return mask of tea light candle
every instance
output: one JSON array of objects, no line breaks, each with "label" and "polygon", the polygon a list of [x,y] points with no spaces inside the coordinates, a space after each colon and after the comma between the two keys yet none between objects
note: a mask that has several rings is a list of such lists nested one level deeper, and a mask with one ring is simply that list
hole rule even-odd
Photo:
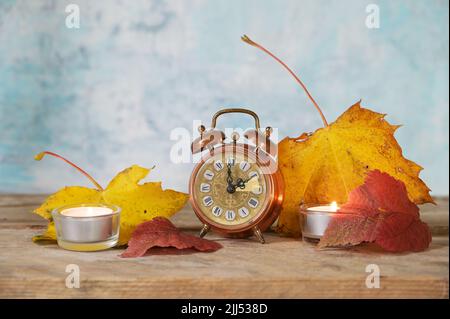
[{"label": "tea light candle", "polygon": [[329,205],[320,206],[304,207],[300,207],[300,220],[302,231],[302,235],[304,240],[318,241],[323,235],[327,227],[329,222],[337,212],[339,208],[336,202],[334,202]]},{"label": "tea light candle", "polygon": [[323,212],[328,213],[336,213],[339,208],[336,202],[335,201],[330,204],[331,205],[323,206],[319,206],[311,207],[307,208],[307,211]]},{"label": "tea light candle", "polygon": [[75,207],[73,208],[68,208],[61,211],[61,214],[65,216],[74,217],[92,217],[109,215],[113,213],[113,209],[106,207]]},{"label": "tea light candle", "polygon": [[92,204],[84,204],[75,206],[67,206],[55,209],[52,213],[53,219],[55,223],[58,245],[65,249],[79,251],[93,251],[106,249],[115,246],[118,242],[120,219],[120,208],[112,205]]}]

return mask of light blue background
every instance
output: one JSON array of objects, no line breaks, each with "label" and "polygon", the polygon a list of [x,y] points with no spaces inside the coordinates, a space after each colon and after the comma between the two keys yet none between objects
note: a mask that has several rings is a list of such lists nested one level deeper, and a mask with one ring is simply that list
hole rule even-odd
[{"label": "light blue background", "polygon": [[[320,118],[303,92],[284,70],[267,56],[240,41],[240,36],[245,33],[283,58],[303,79],[331,122],[348,107],[361,98],[363,105],[387,115],[388,122],[405,125],[395,134],[407,157],[425,168],[421,176],[437,196],[448,194],[449,153],[448,149],[449,83],[448,1],[316,1],[233,1],[229,0],[111,1],[11,1],[0,0],[0,192],[52,192],[65,185],[91,185],[85,178],[56,159],[48,158],[41,162],[34,162],[33,155],[43,150],[51,150],[63,154],[90,172],[104,185],[120,170],[134,163],[149,167],[157,165],[149,180],[163,180],[163,186],[186,191],[192,164],[175,165],[169,161],[169,152],[174,142],[168,137],[174,127],[192,128],[194,118],[209,123],[212,114],[222,106],[248,106],[258,112],[264,125],[278,126],[280,136],[295,136],[304,131],[312,131],[321,126]],[[70,3],[77,3],[81,10],[81,29],[68,29],[65,25],[65,6]],[[368,29],[365,25],[366,5],[376,2],[380,8],[381,29]],[[234,117],[222,123],[250,126],[250,121]]]}]

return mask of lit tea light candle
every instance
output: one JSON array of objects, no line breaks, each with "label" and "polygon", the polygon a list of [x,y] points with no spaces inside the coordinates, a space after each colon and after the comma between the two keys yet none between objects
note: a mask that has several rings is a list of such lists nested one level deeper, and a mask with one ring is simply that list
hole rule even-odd
[{"label": "lit tea light candle", "polygon": [[118,240],[120,220],[120,208],[116,206],[97,204],[83,204],[85,205],[67,206],[55,209],[52,213],[53,219],[55,223],[58,245],[65,249],[79,251],[94,251],[107,249],[116,245]]},{"label": "lit tea light candle", "polygon": [[300,220],[302,232],[302,236],[304,240],[317,241],[322,237],[330,221],[340,208],[336,202],[332,202],[330,205],[303,207],[300,208]]},{"label": "lit tea light candle", "polygon": [[72,217],[90,217],[103,216],[113,214],[113,209],[105,207],[73,207],[75,208],[70,208],[62,210],[61,213],[62,215]]},{"label": "lit tea light candle", "polygon": [[323,206],[319,206],[311,207],[307,208],[307,211],[323,212],[330,213],[336,213],[339,208],[336,202],[334,201],[329,205]]}]

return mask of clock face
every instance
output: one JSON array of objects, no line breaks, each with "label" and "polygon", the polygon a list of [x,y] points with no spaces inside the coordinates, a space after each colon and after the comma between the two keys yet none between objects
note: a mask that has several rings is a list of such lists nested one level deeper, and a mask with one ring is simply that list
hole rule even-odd
[{"label": "clock face", "polygon": [[241,154],[230,152],[215,152],[217,153],[205,161],[198,170],[193,183],[193,196],[202,214],[213,223],[232,228],[253,223],[260,215],[269,203],[270,195],[272,190],[267,175],[264,174],[258,164]]}]

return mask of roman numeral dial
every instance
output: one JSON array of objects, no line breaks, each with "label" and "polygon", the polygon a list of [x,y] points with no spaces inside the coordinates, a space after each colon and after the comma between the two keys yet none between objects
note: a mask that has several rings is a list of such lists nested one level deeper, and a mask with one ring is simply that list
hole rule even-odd
[{"label": "roman numeral dial", "polygon": [[270,185],[267,181],[267,177],[263,174],[260,166],[254,161],[243,155],[221,153],[211,157],[202,164],[196,174],[195,178],[193,191],[195,200],[203,216],[216,224],[227,226],[231,226],[250,223],[255,220],[268,204],[270,200]]}]

